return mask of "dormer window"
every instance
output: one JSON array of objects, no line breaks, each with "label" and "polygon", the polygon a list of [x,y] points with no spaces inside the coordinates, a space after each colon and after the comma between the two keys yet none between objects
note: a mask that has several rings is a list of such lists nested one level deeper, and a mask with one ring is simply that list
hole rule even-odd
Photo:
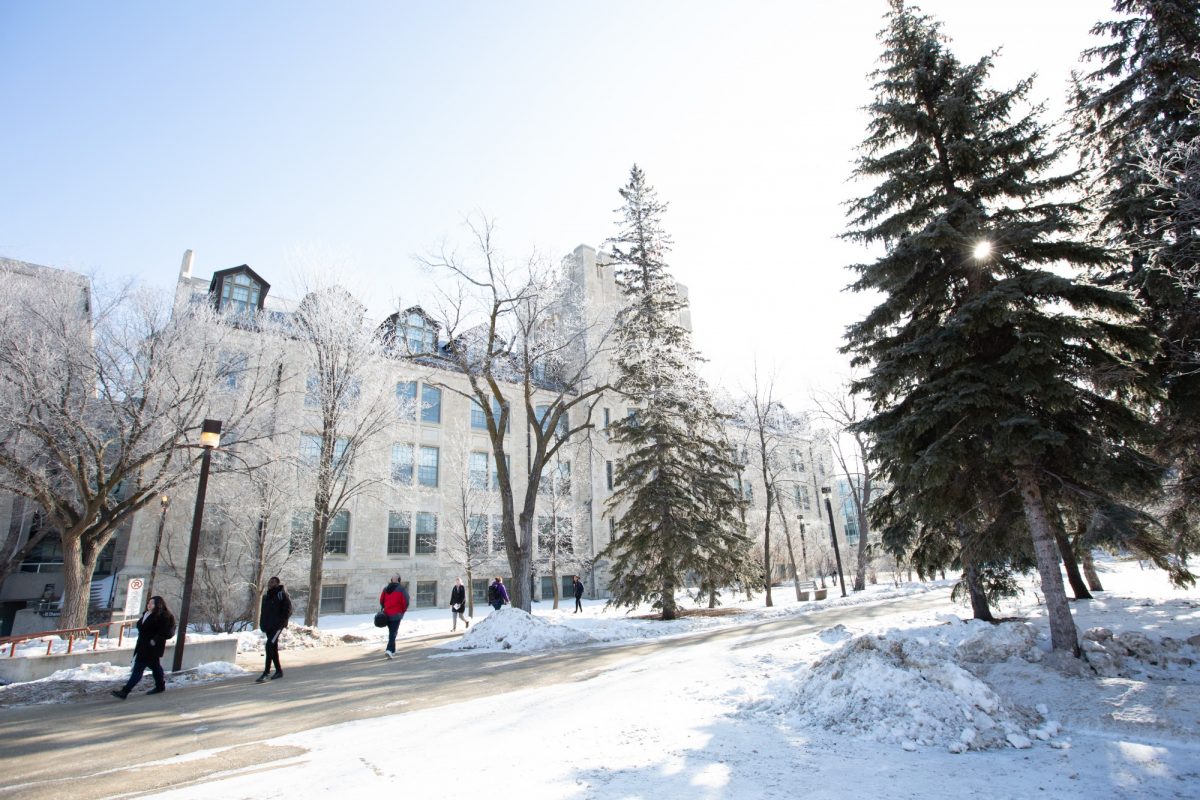
[{"label": "dormer window", "polygon": [[209,291],[218,310],[241,315],[249,315],[262,309],[265,297],[270,287],[246,265],[216,272]]},{"label": "dormer window", "polygon": [[397,337],[402,340],[410,353],[430,353],[435,352],[438,328],[431,320],[418,310],[411,310],[402,315]]}]

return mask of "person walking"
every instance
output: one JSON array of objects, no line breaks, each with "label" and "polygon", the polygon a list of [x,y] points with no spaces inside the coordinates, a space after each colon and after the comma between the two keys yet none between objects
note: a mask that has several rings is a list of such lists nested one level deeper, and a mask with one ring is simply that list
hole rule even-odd
[{"label": "person walking", "polygon": [[508,594],[501,577],[498,575],[488,589],[488,602],[497,612],[504,605],[510,602]]},{"label": "person walking", "polygon": [[175,635],[176,622],[174,615],[170,612],[161,596],[154,596],[149,599],[146,611],[136,624],[138,635],[134,649],[134,658],[130,677],[122,688],[111,693],[123,701],[142,678],[146,669],[150,669],[155,685],[147,694],[158,694],[165,691],[165,675],[160,661],[165,651],[165,641]]},{"label": "person walking", "polygon": [[573,589],[575,601],[575,611],[572,613],[581,613],[583,609],[581,601],[584,591],[584,586],[581,581],[579,575],[573,575]]},{"label": "person walking", "polygon": [[[291,600],[279,578],[273,575],[269,580],[261,602],[260,615],[260,628],[266,636],[266,653],[264,671],[255,681],[260,684],[268,679],[277,679],[283,676],[279,658],[279,635],[287,627],[293,608]],[[276,672],[271,675],[272,664]]]},{"label": "person walking", "polygon": [[452,588],[450,596],[450,606],[452,613],[452,632],[456,631],[458,621],[460,617],[467,629],[469,627],[469,622],[465,615],[465,605],[466,599],[465,588],[460,578],[456,578],[455,586]]},{"label": "person walking", "polygon": [[382,591],[379,599],[381,610],[387,617],[387,625],[389,634],[388,641],[385,651],[387,658],[392,659],[395,654],[395,641],[400,623],[408,607],[408,596],[401,584],[401,579],[399,575],[394,575]]}]

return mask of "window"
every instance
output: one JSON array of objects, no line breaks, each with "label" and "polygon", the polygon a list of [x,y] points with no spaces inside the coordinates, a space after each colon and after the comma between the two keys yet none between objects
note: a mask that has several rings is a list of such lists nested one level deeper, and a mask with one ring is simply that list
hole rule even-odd
[{"label": "window", "polygon": [[[300,454],[305,463],[312,467],[319,466],[322,446],[322,437],[317,434],[302,434],[300,438]],[[332,466],[335,470],[341,468],[348,446],[348,440],[339,437],[334,444]]]},{"label": "window", "polygon": [[414,449],[412,444],[394,444],[392,448],[391,465],[391,478],[394,483],[404,485],[411,485],[413,476],[413,463]]},{"label": "window", "polygon": [[603,425],[604,429],[608,429],[611,423],[611,412],[610,408],[603,408]]},{"label": "window", "polygon": [[471,579],[471,593],[473,602],[481,604],[486,603],[487,592],[487,588],[490,582],[489,578]]},{"label": "window", "polygon": [[415,550],[416,554],[435,554],[437,550],[437,516],[430,512],[416,512],[416,546]]},{"label": "window", "polygon": [[328,613],[344,613],[346,609],[345,605],[346,595],[346,585],[323,585],[321,589],[320,604],[319,609],[321,614]]},{"label": "window", "polygon": [[[552,406],[543,404],[535,406],[535,418],[538,425],[544,432],[547,428],[548,420],[551,415]],[[565,438],[569,429],[569,425],[568,414],[564,411],[559,418],[555,435],[560,438]]]},{"label": "window", "polygon": [[233,390],[238,388],[241,382],[241,377],[248,370],[248,359],[246,354],[223,351],[220,355],[218,366],[218,378],[224,389]]},{"label": "window", "polygon": [[387,543],[387,555],[394,555],[409,556],[410,550],[411,524],[409,514],[404,512],[389,511]]},{"label": "window", "polygon": [[418,472],[418,482],[421,486],[430,487],[438,487],[439,459],[439,448],[429,446],[420,446],[420,460]]},{"label": "window", "polygon": [[409,421],[415,421],[416,417],[416,411],[417,383],[414,381],[405,381],[396,383],[396,398],[401,419]]},{"label": "window", "polygon": [[794,472],[803,473],[805,470],[805,466],[802,453],[798,450],[794,449],[791,452],[792,468]]},{"label": "window", "polygon": [[606,461],[606,485],[608,490],[611,491],[614,489],[614,469],[612,461]]},{"label": "window", "polygon": [[261,288],[257,282],[244,273],[237,273],[232,275],[228,275],[222,279],[220,306],[221,310],[230,310],[236,313],[247,314],[256,311],[259,307]]},{"label": "window", "polygon": [[567,598],[574,598],[574,589],[573,576],[561,576],[561,596]]},{"label": "window", "polygon": [[415,605],[418,607],[437,607],[437,581],[416,581]]},{"label": "window", "polygon": [[469,486],[473,489],[486,489],[488,486],[488,453],[475,451],[469,454]]},{"label": "window", "polygon": [[[479,404],[478,400],[473,399],[471,406],[471,428],[479,430],[487,430],[487,420],[483,409]],[[502,410],[499,400],[493,397],[491,401],[493,419],[498,423],[501,416]],[[505,429],[507,433],[511,428],[511,419],[506,420]]]},{"label": "window", "polygon": [[422,398],[421,411],[421,421],[425,423],[440,423],[441,413],[440,414],[442,392],[440,388],[430,386],[426,385],[422,385],[421,398]]},{"label": "window", "polygon": [[563,554],[573,554],[573,521],[569,518],[549,516],[538,516],[538,548],[541,555],[548,556],[554,553]]},{"label": "window", "polygon": [[[496,459],[493,456],[492,461],[492,477],[491,486],[493,491],[499,491],[500,487],[500,482]],[[505,457],[505,463],[511,474],[511,460],[510,456],[506,454]]]},{"label": "window", "polygon": [[468,554],[473,555],[481,555],[486,553],[487,547],[486,539],[488,523],[487,516],[482,514],[470,515],[468,522]]},{"label": "window", "polygon": [[806,511],[811,510],[810,497],[807,490],[798,485],[794,486],[796,505]]},{"label": "window", "polygon": [[749,504],[753,504],[754,496],[752,483],[748,481],[740,481],[742,485],[742,496]]},{"label": "window", "polygon": [[546,465],[543,469],[539,486],[539,493],[561,497],[569,494],[571,490],[571,466],[569,461],[557,460],[552,464]]},{"label": "window", "polygon": [[549,576],[541,576],[541,599],[546,600],[552,599],[553,595],[554,585],[553,577]]},{"label": "window", "polygon": [[615,519],[610,517],[608,520],[609,538],[610,542],[616,538]]},{"label": "window", "polygon": [[492,553],[504,553],[506,549],[502,526],[503,520],[501,515],[492,515]]},{"label": "window", "polygon": [[327,530],[325,552],[329,554],[335,554],[344,555],[348,554],[349,526],[349,512],[343,509],[332,517]]},{"label": "window", "polygon": [[312,525],[312,513],[298,512],[293,515],[291,529],[291,538],[289,542],[289,552],[302,551],[306,549],[307,543],[311,541]]},{"label": "window", "polygon": [[320,406],[321,385],[319,377],[314,374],[310,374],[306,379],[304,401],[304,406],[312,408]]},{"label": "window", "polygon": [[410,353],[431,353],[435,350],[437,328],[434,324],[417,311],[410,311],[405,316],[400,333]]}]

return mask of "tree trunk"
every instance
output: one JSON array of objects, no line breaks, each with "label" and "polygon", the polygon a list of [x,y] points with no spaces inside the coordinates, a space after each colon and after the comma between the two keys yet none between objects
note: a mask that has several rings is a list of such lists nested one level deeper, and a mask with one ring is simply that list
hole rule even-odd
[{"label": "tree trunk", "polygon": [[960,557],[963,567],[963,579],[967,589],[973,612],[973,618],[989,622],[994,622],[980,576],[977,561],[969,540],[968,530],[964,524],[960,523],[955,526],[960,548]]},{"label": "tree trunk", "polygon": [[717,593],[715,589],[709,589],[709,597],[708,608],[712,609],[716,608],[717,600]]},{"label": "tree trunk", "polygon": [[304,625],[314,627],[318,624],[321,594],[323,582],[323,562],[327,537],[328,519],[319,504],[313,518],[313,530],[310,559],[309,582],[309,599],[305,610]]},{"label": "tree trunk", "polygon": [[1082,548],[1082,568],[1090,590],[1094,592],[1104,591],[1100,578],[1096,570],[1090,548]]},{"label": "tree trunk", "polygon": [[781,513],[781,523],[782,521],[789,562],[797,601],[801,600],[801,591],[799,587],[800,580],[798,576],[792,541],[786,513]]},{"label": "tree trunk", "polygon": [[62,629],[81,628],[87,626],[87,615],[90,599],[90,586],[98,556],[104,545],[87,547],[78,535],[63,535],[62,540],[64,567],[64,588],[62,600],[62,614],[58,627]]},{"label": "tree trunk", "polygon": [[[868,560],[868,540],[869,536],[868,504],[872,488],[871,474],[864,460],[863,471],[863,476],[859,490],[860,495],[857,510],[859,537],[857,553],[857,562],[853,588],[855,592],[865,590]],[[865,452],[864,446],[859,442],[860,452]]]},{"label": "tree trunk", "polygon": [[1016,477],[1021,494],[1026,522],[1031,535],[1037,562],[1041,587],[1046,601],[1052,648],[1078,657],[1080,652],[1077,631],[1066,597],[1052,526],[1047,515],[1041,492],[1032,466],[1020,465],[1016,467]]},{"label": "tree trunk", "polygon": [[673,578],[667,578],[663,580],[662,591],[662,621],[669,621],[677,618],[677,608],[674,595],[675,591],[675,583]]},{"label": "tree trunk", "polygon": [[[1095,568],[1091,548],[1085,544],[1086,540],[1086,530],[1082,521],[1078,526],[1074,541],[1074,545],[1076,552],[1081,554],[1082,568],[1090,590],[1095,592],[1104,591],[1100,578]],[[1092,518],[1092,523],[1097,522],[1097,515],[1094,511]]]},{"label": "tree trunk", "polygon": [[1074,551],[1064,529],[1060,516],[1053,528],[1054,537],[1068,577],[1075,599],[1093,599],[1080,572]]},{"label": "tree trunk", "polygon": [[513,585],[510,589],[510,601],[513,608],[520,608],[528,613],[532,612],[532,595],[530,591],[530,580],[532,573],[532,545],[533,537],[532,530],[534,514],[527,499],[527,508],[521,512],[515,533],[518,537],[517,548],[511,549],[508,554],[509,565],[513,573],[512,579]]}]

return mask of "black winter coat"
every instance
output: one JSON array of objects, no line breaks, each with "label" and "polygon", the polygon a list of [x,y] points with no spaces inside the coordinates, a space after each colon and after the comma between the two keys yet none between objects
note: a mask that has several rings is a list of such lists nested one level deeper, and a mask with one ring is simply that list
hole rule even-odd
[{"label": "black winter coat", "polygon": [[165,651],[166,640],[170,637],[175,626],[174,616],[168,612],[145,615],[136,624],[138,635],[134,650],[135,654],[145,657],[161,658]]},{"label": "black winter coat", "polygon": [[269,634],[286,628],[293,610],[292,603],[282,584],[274,589],[268,589],[264,594],[261,602],[260,617],[260,629]]},{"label": "black winter coat", "polygon": [[456,585],[451,589],[450,600],[450,604],[451,608],[460,611],[465,609],[465,586],[460,586]]}]

